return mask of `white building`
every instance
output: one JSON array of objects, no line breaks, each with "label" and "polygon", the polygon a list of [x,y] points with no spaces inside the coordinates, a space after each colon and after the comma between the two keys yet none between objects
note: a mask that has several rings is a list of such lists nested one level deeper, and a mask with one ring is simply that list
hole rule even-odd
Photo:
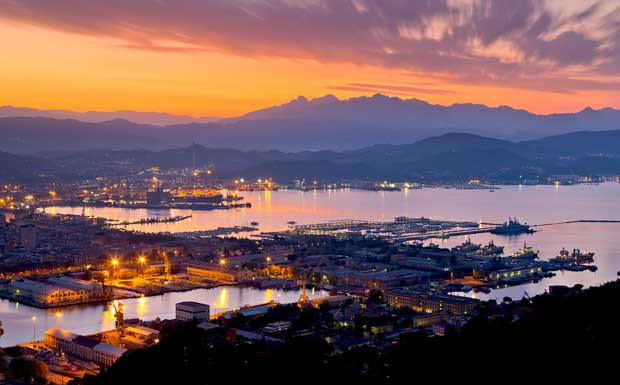
[{"label": "white building", "polygon": [[186,302],[181,302],[176,304],[176,319],[186,321],[194,320],[201,321],[210,320],[210,305],[200,303],[196,302],[188,301]]},{"label": "white building", "polygon": [[75,334],[59,328],[53,328],[45,331],[44,341],[45,345],[52,349],[57,349],[85,360],[91,361],[104,366],[110,366],[127,351],[126,349],[98,341],[94,339]]},{"label": "white building", "polygon": [[13,277],[11,282],[7,286],[9,293],[15,296],[15,300],[21,300],[25,302],[32,302],[37,305],[46,306],[76,304],[107,298],[103,288],[100,284],[65,276],[51,277],[44,281],[37,281],[19,277]]}]

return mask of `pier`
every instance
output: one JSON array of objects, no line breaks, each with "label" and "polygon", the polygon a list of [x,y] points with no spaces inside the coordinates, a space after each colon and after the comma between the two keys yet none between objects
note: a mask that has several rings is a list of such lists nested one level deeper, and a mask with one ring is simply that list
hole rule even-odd
[{"label": "pier", "polygon": [[126,221],[110,224],[108,226],[119,226],[138,225],[147,224],[166,223],[170,223],[182,221],[188,219],[192,217],[192,215],[185,216],[180,216],[160,218],[147,218],[141,219],[137,221]]}]

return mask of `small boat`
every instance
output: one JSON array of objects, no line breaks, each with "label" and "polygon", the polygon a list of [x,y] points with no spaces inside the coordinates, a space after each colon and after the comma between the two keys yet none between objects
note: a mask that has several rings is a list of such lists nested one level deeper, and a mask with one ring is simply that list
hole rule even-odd
[{"label": "small boat", "polygon": [[297,223],[294,221],[288,221],[287,224],[290,225],[294,225]]},{"label": "small boat", "polygon": [[258,222],[254,221],[253,220],[250,224],[253,226],[257,226],[260,224]]}]

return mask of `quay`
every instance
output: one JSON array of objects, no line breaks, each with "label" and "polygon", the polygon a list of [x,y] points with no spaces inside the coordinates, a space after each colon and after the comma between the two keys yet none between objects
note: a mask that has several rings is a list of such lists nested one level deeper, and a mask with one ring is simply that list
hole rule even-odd
[{"label": "quay", "polygon": [[109,224],[109,226],[121,226],[136,225],[145,224],[166,223],[170,223],[179,222],[188,219],[192,217],[192,215],[185,216],[179,216],[160,218],[146,218],[135,221],[126,221],[115,223]]}]

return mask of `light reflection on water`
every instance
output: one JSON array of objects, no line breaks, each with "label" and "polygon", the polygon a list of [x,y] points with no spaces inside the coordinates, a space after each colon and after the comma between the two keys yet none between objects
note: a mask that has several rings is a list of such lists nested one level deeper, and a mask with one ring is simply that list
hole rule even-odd
[{"label": "light reflection on water", "polygon": [[[85,214],[130,221],[157,215],[171,216],[193,214],[192,218],[181,222],[132,226],[133,229],[144,231],[190,231],[211,229],[221,226],[247,226],[253,221],[259,222],[262,232],[285,229],[289,220],[300,224],[342,219],[392,220],[395,216],[423,216],[444,219],[467,220],[499,223],[511,216],[532,224],[550,223],[580,219],[620,219],[620,183],[607,183],[599,185],[555,186],[504,186],[492,193],[487,190],[424,189],[410,189],[398,192],[383,192],[348,190],[308,191],[242,192],[253,207],[231,210],[198,211],[101,208],[87,208]],[[494,290],[489,295],[468,293],[479,298],[522,298],[524,290],[533,295],[543,292],[552,284],[573,285],[579,283],[589,286],[616,279],[620,264],[620,224],[579,223],[545,227],[538,233],[513,237],[502,237],[485,234],[471,235],[472,242],[484,243],[493,240],[504,247],[507,255],[521,247],[525,241],[541,251],[541,259],[547,259],[556,255],[562,247],[594,251],[598,272],[557,272],[557,276],[540,282]],[[32,338],[31,315],[37,315],[37,329],[60,325],[75,331],[85,333],[113,327],[114,319],[104,306],[85,306],[64,310],[60,320],[54,314],[3,300],[0,304],[0,318],[5,326],[6,334],[0,341],[3,346]],[[215,312],[244,305],[267,302],[270,297],[281,303],[296,301],[299,293],[274,290],[253,291],[248,288],[229,287],[202,291],[175,293],[144,299],[144,304],[140,306],[140,299],[126,301],[128,316],[149,319],[174,317],[174,303],[185,300],[210,303]],[[48,212],[81,214],[81,208],[48,208]],[[464,242],[465,236],[444,240],[446,247]]]},{"label": "light reflection on water", "polygon": [[[114,328],[114,309],[112,304],[96,304],[65,307],[58,309],[39,309],[6,300],[0,300],[0,317],[5,333],[0,339],[0,346],[11,346],[19,343],[32,341],[33,331],[32,317],[35,316],[34,328],[38,339],[42,339],[44,331],[52,327],[60,327],[81,334],[89,334],[104,330],[110,330]],[[169,293],[158,296],[121,300],[126,318],[139,318],[145,320],[152,320],[158,317],[162,319],[171,319],[175,317],[175,303],[185,301],[194,301],[210,304],[212,314],[235,309],[248,304],[252,305],[268,302],[273,299],[281,303],[287,303],[296,302],[300,294],[299,290],[260,289],[238,286],[222,286],[211,289],[199,289],[178,293]],[[327,295],[325,291],[317,291],[309,294],[312,299]]]},{"label": "light reflection on water", "polygon": [[[192,215],[190,219],[178,222],[128,226],[132,229],[155,232],[163,231],[178,232],[212,229],[218,227],[249,226],[251,222],[258,222],[262,231],[269,231],[285,229],[289,220],[302,224],[344,219],[392,220],[395,216],[422,216],[445,219],[497,222],[505,221],[509,215],[531,223],[545,223],[578,219],[620,219],[620,183],[605,183],[600,185],[552,186],[503,186],[492,193],[486,190],[426,189],[407,189],[400,191],[323,190],[302,192],[297,190],[240,192],[253,207],[230,210],[201,211],[106,208],[86,208],[85,215],[93,215],[125,221],[135,221],[146,217],[161,216]],[[82,207],[54,207],[46,209],[50,212],[81,214]]]}]

